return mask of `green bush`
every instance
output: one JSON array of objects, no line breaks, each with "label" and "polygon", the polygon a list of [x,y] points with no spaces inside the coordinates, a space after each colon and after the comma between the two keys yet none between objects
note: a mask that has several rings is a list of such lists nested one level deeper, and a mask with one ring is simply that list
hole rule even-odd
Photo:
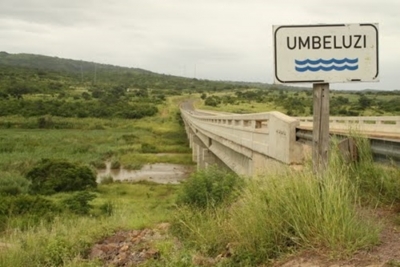
[{"label": "green bush", "polygon": [[25,214],[34,215],[38,215],[43,216],[49,213],[58,212],[59,208],[51,201],[44,198],[40,196],[24,195],[19,195],[17,196],[13,196],[3,197],[0,206],[0,215],[14,216],[21,215],[27,215]]},{"label": "green bush", "polygon": [[72,212],[81,215],[88,215],[93,206],[89,203],[89,202],[96,198],[96,195],[87,191],[80,191],[82,192],[77,192],[71,196],[70,196],[63,201],[63,204]]},{"label": "green bush", "polygon": [[29,184],[30,184],[28,180],[22,176],[18,174],[8,173],[3,173],[1,174],[0,175],[0,195],[16,195],[21,194],[28,193],[29,188]]},{"label": "green bush", "polygon": [[196,172],[189,177],[187,181],[183,185],[178,197],[178,203],[203,208],[217,206],[226,201],[232,200],[235,195],[237,189],[241,187],[243,180],[235,174],[224,169],[220,169],[216,166],[210,166],[209,168]]},{"label": "green bush", "polygon": [[68,162],[63,160],[47,159],[42,159],[28,172],[26,176],[31,182],[30,191],[35,194],[52,194],[58,192],[80,191],[90,188],[96,188],[96,175],[89,167],[78,164]]},{"label": "green bush", "polygon": [[13,228],[18,229],[25,230],[44,221],[49,222],[53,220],[55,216],[59,214],[61,210],[58,206],[51,201],[40,196],[24,195],[19,195],[15,196],[5,196],[1,197],[0,206],[0,231]]}]

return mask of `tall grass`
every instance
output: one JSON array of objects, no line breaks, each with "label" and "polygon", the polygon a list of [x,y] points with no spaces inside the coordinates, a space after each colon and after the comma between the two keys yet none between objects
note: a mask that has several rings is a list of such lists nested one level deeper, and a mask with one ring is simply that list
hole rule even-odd
[{"label": "tall grass", "polygon": [[[213,257],[226,251],[228,247],[233,255],[229,261],[236,266],[254,266],[297,251],[309,250],[335,257],[348,256],[360,249],[367,249],[378,243],[381,226],[362,211],[362,206],[369,203],[362,202],[365,194],[371,195],[375,194],[372,187],[366,187],[374,178],[356,175],[361,169],[377,171],[383,178],[374,183],[379,185],[378,196],[382,196],[381,191],[390,192],[399,185],[398,180],[395,187],[391,180],[390,172],[384,172],[385,169],[373,164],[361,155],[359,163],[345,164],[343,157],[334,149],[330,156],[330,168],[323,176],[314,176],[310,164],[301,171],[286,170],[282,173],[247,180],[240,198],[234,203],[220,207],[204,209],[195,209],[184,206],[180,208],[174,224],[175,233],[186,241],[189,246],[205,254]],[[359,153],[368,153],[366,148]],[[396,200],[387,194],[388,199]]]},{"label": "tall grass", "polygon": [[358,249],[368,247],[378,242],[378,228],[374,227],[372,223],[360,217],[356,208],[357,196],[355,188],[343,177],[332,175],[325,176],[323,180],[318,180],[308,170],[301,173],[291,173],[281,176],[274,176],[267,179],[250,182],[241,202],[231,213],[231,223],[232,239],[239,244],[238,248],[242,254],[251,256],[251,259],[258,261],[274,258],[285,252],[295,249],[308,249],[332,253],[334,255],[351,253]]},{"label": "tall grass", "polygon": [[349,178],[362,194],[360,196],[364,203],[367,203],[372,205],[400,203],[400,169],[394,166],[378,164],[374,162],[370,145],[369,140],[358,135],[355,135],[355,139],[358,149],[358,155],[359,161],[355,164],[349,165]]}]

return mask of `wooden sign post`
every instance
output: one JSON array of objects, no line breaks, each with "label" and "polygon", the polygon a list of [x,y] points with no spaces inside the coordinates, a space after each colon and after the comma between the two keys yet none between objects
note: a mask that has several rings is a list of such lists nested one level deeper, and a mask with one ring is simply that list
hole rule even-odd
[{"label": "wooden sign post", "polygon": [[313,173],[322,175],[326,170],[328,166],[329,134],[329,83],[314,83],[313,86],[313,136],[312,149],[313,169]]}]

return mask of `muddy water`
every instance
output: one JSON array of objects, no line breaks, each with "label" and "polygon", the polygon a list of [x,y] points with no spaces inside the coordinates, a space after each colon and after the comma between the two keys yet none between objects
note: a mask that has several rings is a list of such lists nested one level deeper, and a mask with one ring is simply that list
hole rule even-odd
[{"label": "muddy water", "polygon": [[128,170],[123,168],[117,169],[110,169],[111,163],[106,163],[106,169],[97,170],[97,181],[100,182],[102,177],[109,176],[113,177],[114,181],[116,180],[125,181],[151,181],[156,183],[167,184],[179,184],[183,180],[189,177],[190,173],[192,173],[195,167],[191,166],[187,166],[175,164],[162,163],[150,164],[145,165],[139,170]]}]

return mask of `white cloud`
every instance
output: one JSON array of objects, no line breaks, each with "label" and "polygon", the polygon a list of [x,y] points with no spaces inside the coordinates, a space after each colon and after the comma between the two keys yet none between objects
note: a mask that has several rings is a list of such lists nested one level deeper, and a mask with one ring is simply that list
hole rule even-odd
[{"label": "white cloud", "polygon": [[2,0],[0,4],[0,49],[12,53],[26,52],[93,61],[118,65],[143,68],[162,73],[220,80],[235,80],[272,82],[273,70],[272,25],[293,24],[378,22],[380,27],[380,52],[381,82],[369,84],[364,83],[331,85],[335,88],[360,88],[399,89],[396,80],[399,64],[396,59],[400,58],[400,50],[396,48],[400,40],[400,19],[397,15],[400,5],[399,0],[383,0],[379,1],[363,0],[344,1],[306,0],[301,1],[289,0],[249,0],[245,1],[233,0],[118,0],[87,1],[75,0]]}]

